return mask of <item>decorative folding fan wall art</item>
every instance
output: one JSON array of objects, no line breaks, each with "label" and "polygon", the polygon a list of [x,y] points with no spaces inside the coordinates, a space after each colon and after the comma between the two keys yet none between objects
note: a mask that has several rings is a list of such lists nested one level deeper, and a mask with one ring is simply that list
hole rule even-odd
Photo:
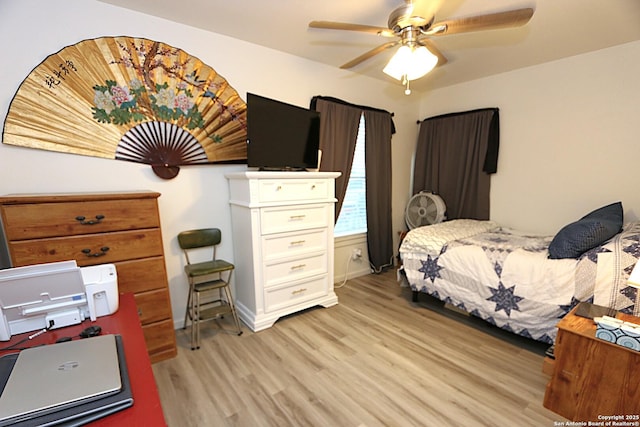
[{"label": "decorative folding fan wall art", "polygon": [[82,41],[49,56],[32,71],[20,86],[10,106],[3,130],[3,143],[46,150],[137,162],[151,165],[157,176],[166,179],[175,178],[181,165],[216,163],[246,163],[246,104],[229,83],[212,68],[181,50],[157,41],[124,37],[105,37]]}]

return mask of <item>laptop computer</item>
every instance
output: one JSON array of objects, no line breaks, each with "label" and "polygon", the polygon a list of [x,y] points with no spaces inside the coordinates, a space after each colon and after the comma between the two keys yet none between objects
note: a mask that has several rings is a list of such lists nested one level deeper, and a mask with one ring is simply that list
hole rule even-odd
[{"label": "laptop computer", "polygon": [[0,426],[7,425],[61,411],[118,393],[122,390],[122,381],[118,350],[115,335],[105,335],[97,337],[31,348],[19,353],[0,396]]}]

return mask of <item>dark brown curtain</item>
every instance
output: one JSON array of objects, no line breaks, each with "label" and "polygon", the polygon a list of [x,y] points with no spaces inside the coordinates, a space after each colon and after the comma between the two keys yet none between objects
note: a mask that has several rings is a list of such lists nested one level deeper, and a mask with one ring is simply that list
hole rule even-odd
[{"label": "dark brown curtain", "polygon": [[487,220],[490,214],[490,174],[496,173],[499,143],[499,111],[496,107],[438,116],[426,119],[421,123],[416,150],[413,190],[414,194],[423,191],[429,191],[441,196],[447,205],[447,219],[465,218]]},{"label": "dark brown curtain", "polygon": [[344,199],[351,170],[354,154],[360,118],[362,111],[349,105],[316,97],[312,101],[312,108],[321,113],[320,144],[320,149],[322,153],[320,164],[320,171],[342,172],[341,176],[336,179],[336,195],[337,201],[335,209],[336,222]]},{"label": "dark brown curtain", "polygon": [[382,110],[351,104],[336,98],[315,96],[311,102],[311,107],[321,113],[320,148],[322,152],[320,171],[338,171],[343,174],[336,182],[336,197],[338,201],[336,208],[336,220],[342,205],[352,165],[359,123],[361,115],[365,114],[365,152],[367,215],[367,240],[369,260],[374,271],[379,272],[386,266],[392,265],[393,255],[391,208],[391,136],[395,131],[391,113]]},{"label": "dark brown curtain", "polygon": [[367,241],[369,257],[372,266],[376,272],[380,272],[386,267],[393,265],[393,242],[391,212],[391,149],[392,121],[389,113],[376,111],[364,110],[365,122],[365,154],[366,176],[367,218],[368,237]]}]

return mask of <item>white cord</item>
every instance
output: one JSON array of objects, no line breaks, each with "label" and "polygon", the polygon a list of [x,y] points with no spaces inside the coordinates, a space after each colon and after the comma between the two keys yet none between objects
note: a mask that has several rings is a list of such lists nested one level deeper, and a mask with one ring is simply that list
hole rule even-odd
[{"label": "white cord", "polygon": [[45,328],[29,336],[28,337],[29,340],[31,340],[36,337],[40,335],[41,335],[49,330],[49,328]]},{"label": "white cord", "polygon": [[349,255],[346,267],[345,275],[344,280],[340,285],[334,286],[334,289],[340,288],[344,286],[346,284],[347,280],[348,272],[350,263],[352,259],[352,255]]}]

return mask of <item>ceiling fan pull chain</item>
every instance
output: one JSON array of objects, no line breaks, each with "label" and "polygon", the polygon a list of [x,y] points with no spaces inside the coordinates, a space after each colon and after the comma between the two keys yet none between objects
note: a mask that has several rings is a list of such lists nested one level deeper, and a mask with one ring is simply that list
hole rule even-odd
[{"label": "ceiling fan pull chain", "polygon": [[403,82],[402,82],[406,87],[405,91],[405,95],[410,95],[411,93],[409,80],[405,74],[403,77]]}]

